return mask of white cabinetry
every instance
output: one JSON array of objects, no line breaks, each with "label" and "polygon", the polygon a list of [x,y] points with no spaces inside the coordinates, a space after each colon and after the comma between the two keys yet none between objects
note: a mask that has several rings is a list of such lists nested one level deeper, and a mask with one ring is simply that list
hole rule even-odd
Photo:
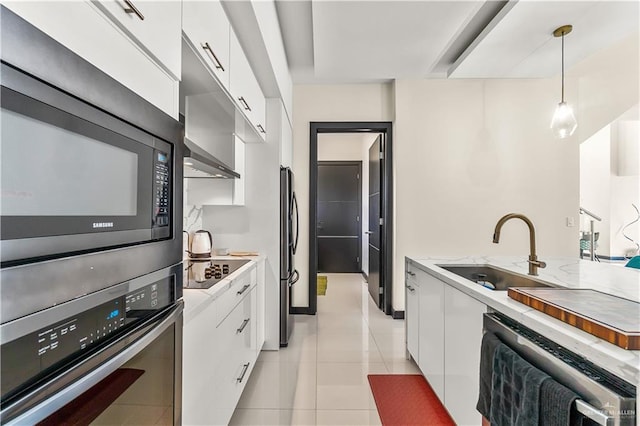
[{"label": "white cabinetry", "polygon": [[445,356],[443,342],[445,338],[444,317],[445,304],[444,297],[444,285],[441,281],[422,271],[416,271],[417,277],[421,283],[420,292],[419,351],[420,355],[418,363],[421,370],[440,400],[444,402],[445,390]]},{"label": "white cabinetry", "polygon": [[181,72],[181,13],[182,5],[180,0],[152,1],[128,0],[91,0],[94,4],[150,56],[167,69],[176,80],[180,80]]},{"label": "white cabinetry", "polygon": [[199,50],[204,59],[222,86],[228,90],[229,86],[230,64],[229,58],[230,40],[230,24],[220,2],[216,0],[203,1],[189,0],[183,0],[183,32],[193,47]]},{"label": "white cabinetry", "polygon": [[[163,55],[153,56],[149,54],[150,50],[142,48],[140,41],[131,38],[131,33],[125,31],[104,13],[104,9],[89,1],[74,1],[58,2],[8,1],[3,4],[27,21],[122,84],[130,89],[174,118],[178,118],[178,81],[179,71],[175,75],[167,70],[175,68],[175,60],[180,61],[180,48],[169,44],[164,47]],[[171,27],[171,31],[175,30],[175,18],[166,24]],[[179,3],[169,2],[173,5],[178,4],[177,21],[179,30]],[[165,58],[167,62],[157,62]]]},{"label": "white cabinetry", "polygon": [[264,141],[266,133],[266,109],[265,98],[239,42],[232,30],[230,36],[230,54],[231,70],[229,90],[234,100],[238,106],[255,128]]},{"label": "white cabinetry", "polygon": [[419,335],[420,313],[419,303],[420,293],[420,285],[416,277],[416,273],[408,264],[406,271],[406,280],[405,284],[406,300],[405,306],[406,326],[406,338],[407,350],[417,363],[419,359]]},{"label": "white cabinetry", "polygon": [[212,301],[184,326],[183,373],[183,424],[200,424],[225,425],[229,422],[246,383],[252,371],[264,341],[264,310],[264,278],[258,275],[264,273],[264,260],[260,262],[234,279],[228,288],[221,294],[217,294]]},{"label": "white cabinetry", "polygon": [[486,305],[450,286],[441,283],[444,287],[444,342],[445,392],[444,399],[447,409],[458,425],[481,425],[481,416],[475,409],[478,396],[481,340],[483,333],[482,316],[487,310]]},{"label": "white cabinetry", "polygon": [[[472,425],[481,424],[481,418],[475,407],[478,398],[480,351],[482,336],[482,316],[488,308],[482,303],[433,276],[419,269],[411,260],[407,260],[405,267],[407,272],[406,281],[406,309],[407,349],[413,356],[426,379],[457,424]],[[415,297],[409,288],[418,286],[419,300],[416,308]],[[416,340],[418,345],[416,358]]]}]

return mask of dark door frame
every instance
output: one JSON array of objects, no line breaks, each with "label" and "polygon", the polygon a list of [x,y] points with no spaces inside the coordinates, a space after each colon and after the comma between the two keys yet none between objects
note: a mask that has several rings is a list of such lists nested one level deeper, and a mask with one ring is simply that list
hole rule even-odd
[{"label": "dark door frame", "polygon": [[[322,165],[326,165],[328,166],[332,165],[341,166],[345,165],[356,166],[358,167],[358,175],[360,176],[358,180],[358,195],[359,219],[360,228],[361,230],[362,218],[362,178],[363,180],[362,171],[362,161],[348,160],[343,161],[318,161],[318,166]],[[358,265],[361,270],[358,272],[362,272],[362,231],[360,231],[358,241]],[[316,197],[316,213],[317,211],[317,195]],[[316,267],[317,270],[317,264]]]},{"label": "dark door frame", "polygon": [[317,219],[316,201],[317,197],[317,161],[318,133],[381,133],[385,135],[384,152],[383,151],[384,160],[382,186],[384,193],[381,214],[384,219],[383,230],[381,234],[381,246],[384,252],[384,258],[381,264],[381,278],[383,282],[383,311],[388,315],[392,315],[392,276],[393,249],[392,245],[393,237],[393,211],[392,207],[393,193],[392,154],[392,122],[310,122],[309,215],[309,294],[308,307],[298,307],[292,308],[292,313],[316,315],[317,309],[317,231],[316,227]]}]

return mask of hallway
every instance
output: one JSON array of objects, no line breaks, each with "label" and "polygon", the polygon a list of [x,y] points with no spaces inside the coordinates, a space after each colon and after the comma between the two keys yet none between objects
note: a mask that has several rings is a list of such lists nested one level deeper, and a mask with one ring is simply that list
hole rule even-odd
[{"label": "hallway", "polygon": [[318,312],[316,316],[295,316],[296,323],[289,347],[278,351],[262,351],[231,421],[232,425],[378,425],[380,421],[367,379],[367,374],[402,373],[419,373],[415,364],[405,359],[404,322],[383,314],[372,302],[367,290],[367,285],[360,274],[328,274],[327,296],[318,296]]}]

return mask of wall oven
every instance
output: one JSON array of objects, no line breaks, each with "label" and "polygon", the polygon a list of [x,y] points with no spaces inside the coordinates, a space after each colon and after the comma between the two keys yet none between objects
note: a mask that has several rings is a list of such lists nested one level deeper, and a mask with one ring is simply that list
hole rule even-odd
[{"label": "wall oven", "polygon": [[182,156],[184,131],[181,124],[0,4],[0,37],[2,41],[0,78],[1,160],[0,228],[1,294],[0,319],[3,324],[178,264],[182,261],[181,229],[182,225]]},{"label": "wall oven", "polygon": [[47,425],[70,424],[159,424],[172,425],[181,423],[182,331],[182,270],[178,265],[4,324],[0,328],[1,400],[0,423],[5,424],[40,424]]}]

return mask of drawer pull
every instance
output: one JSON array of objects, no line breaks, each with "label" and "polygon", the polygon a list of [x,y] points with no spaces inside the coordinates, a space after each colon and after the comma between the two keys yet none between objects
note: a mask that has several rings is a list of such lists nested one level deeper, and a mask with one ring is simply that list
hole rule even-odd
[{"label": "drawer pull", "polygon": [[415,273],[411,271],[407,271],[407,274],[411,276],[415,276],[416,275]]},{"label": "drawer pull", "polygon": [[237,99],[243,104],[244,109],[248,111],[251,111],[251,109],[249,105],[245,99],[245,98],[241,96]]},{"label": "drawer pull", "polygon": [[242,333],[243,331],[246,327],[250,320],[250,318],[248,318],[244,320],[242,324],[237,330],[237,334]]},{"label": "drawer pull", "polygon": [[133,3],[131,0],[123,0],[124,2],[127,6],[124,10],[126,13],[130,14],[132,13],[136,15],[140,20],[144,20],[145,18],[143,14],[140,11]]},{"label": "drawer pull", "polygon": [[414,288],[410,286],[406,286],[406,287],[409,291],[414,292],[415,290]]},{"label": "drawer pull", "polygon": [[243,369],[240,376],[237,379],[237,383],[241,383],[242,382],[250,364],[251,363],[247,363],[243,365]]},{"label": "drawer pull", "polygon": [[260,124],[259,123],[256,127],[258,128],[261,133],[265,134],[266,132],[266,131],[262,125]]},{"label": "drawer pull", "polygon": [[251,285],[247,284],[245,285],[244,285],[242,289],[237,292],[237,295],[240,295],[244,293],[250,286]]},{"label": "drawer pull", "polygon": [[208,42],[205,42],[201,44],[202,48],[207,51],[210,55],[214,63],[215,68],[220,70],[224,72],[225,70],[223,66],[215,54]]}]

